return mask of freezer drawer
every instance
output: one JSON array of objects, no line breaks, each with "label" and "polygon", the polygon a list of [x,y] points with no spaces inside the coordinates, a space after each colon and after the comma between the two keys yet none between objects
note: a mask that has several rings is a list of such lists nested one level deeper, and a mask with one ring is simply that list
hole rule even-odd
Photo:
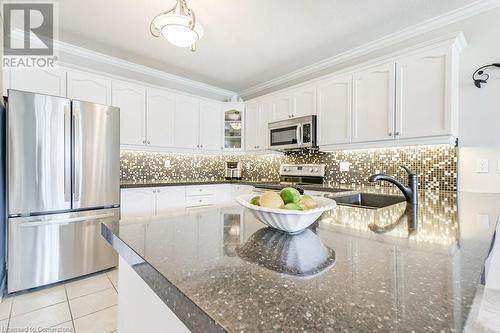
[{"label": "freezer drawer", "polygon": [[113,267],[117,265],[117,254],[101,236],[100,222],[119,219],[119,209],[105,209],[99,210],[51,215],[16,218],[8,218],[8,276],[7,285],[9,293],[58,282]]}]

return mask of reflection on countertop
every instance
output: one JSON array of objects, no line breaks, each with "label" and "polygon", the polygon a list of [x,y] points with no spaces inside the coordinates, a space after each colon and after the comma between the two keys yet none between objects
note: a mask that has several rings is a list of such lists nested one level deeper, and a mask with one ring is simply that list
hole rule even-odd
[{"label": "reflection on countertop", "polygon": [[[496,220],[500,210],[500,195],[465,193],[441,193],[421,196],[418,211],[408,210],[405,203],[377,210],[341,206],[325,215],[306,232],[304,240],[294,240],[270,230],[238,206],[180,210],[163,217],[128,220],[103,226],[103,235],[159,296],[169,292],[163,300],[188,327],[196,331],[202,326],[208,330],[213,324],[230,332],[245,331],[292,331],[301,330],[322,332],[327,330],[366,332],[409,331],[462,331],[479,281],[495,225],[486,221],[485,214]],[[300,272],[311,275],[304,279]],[[312,258],[298,258],[303,254]]]}]

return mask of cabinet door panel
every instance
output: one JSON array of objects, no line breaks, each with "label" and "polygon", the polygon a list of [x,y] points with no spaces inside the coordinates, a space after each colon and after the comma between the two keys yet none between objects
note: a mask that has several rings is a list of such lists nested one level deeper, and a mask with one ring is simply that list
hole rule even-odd
[{"label": "cabinet door panel", "polygon": [[269,146],[269,137],[268,124],[271,118],[271,106],[269,102],[263,102],[259,103],[258,118],[257,129],[257,133],[258,139],[257,137],[258,145],[257,143],[258,150],[267,150]]},{"label": "cabinet door panel", "polygon": [[386,64],[374,67],[353,74],[353,141],[360,142],[388,140],[394,139],[394,113],[395,79],[395,66],[394,61]]},{"label": "cabinet door panel", "polygon": [[140,217],[151,217],[153,214],[153,188],[135,188],[131,189],[121,189],[121,219]]},{"label": "cabinet door panel", "polygon": [[146,140],[145,129],[145,88],[142,86],[120,81],[113,81],[112,88],[113,106],[120,107],[120,143],[128,145],[143,145]]},{"label": "cabinet door panel", "polygon": [[258,149],[259,139],[259,104],[250,104],[246,106],[246,121],[245,125],[246,135],[246,151],[254,151]]},{"label": "cabinet door panel", "polygon": [[200,104],[200,145],[202,149],[207,150],[222,150],[222,112],[221,107],[219,103],[202,101]]},{"label": "cabinet door panel", "polygon": [[199,101],[196,99],[184,96],[177,96],[176,101],[175,119],[174,124],[174,140],[176,148],[183,148],[198,149],[199,141]]},{"label": "cabinet door panel", "polygon": [[73,99],[106,105],[111,105],[111,80],[108,78],[94,74],[76,71],[68,71],[67,76],[67,97]]},{"label": "cabinet door panel", "polygon": [[450,77],[449,59],[451,55],[447,49],[438,49],[402,59],[397,62],[397,111],[396,115],[398,138],[411,138],[451,134]]},{"label": "cabinet door panel", "polygon": [[305,86],[307,87],[302,87],[295,91],[293,95],[293,113],[294,117],[298,117],[312,115],[316,114],[316,86]]},{"label": "cabinet door panel", "polygon": [[156,188],[156,203],[155,212],[157,216],[167,215],[173,209],[180,209],[185,207],[186,202],[185,200],[186,196],[185,187],[183,186],[175,186],[171,187],[160,187]]},{"label": "cabinet door panel", "polygon": [[174,147],[174,130],[175,108],[175,95],[166,91],[147,88],[147,139],[151,146],[162,147]]},{"label": "cabinet door panel", "polygon": [[317,92],[318,94],[318,103],[319,145],[325,145],[349,143],[351,140],[351,126],[352,104],[352,75],[342,77],[332,78],[319,83]]},{"label": "cabinet door panel", "polygon": [[4,86],[4,95],[6,95],[7,89],[11,89],[20,90],[43,94],[62,97],[66,97],[66,71],[62,70],[47,70],[41,69],[19,70],[8,69],[4,71],[4,78],[3,82]]},{"label": "cabinet door panel", "polygon": [[276,96],[272,99],[271,103],[273,115],[273,121],[285,120],[291,117],[292,113],[292,94],[284,94],[282,95]]}]

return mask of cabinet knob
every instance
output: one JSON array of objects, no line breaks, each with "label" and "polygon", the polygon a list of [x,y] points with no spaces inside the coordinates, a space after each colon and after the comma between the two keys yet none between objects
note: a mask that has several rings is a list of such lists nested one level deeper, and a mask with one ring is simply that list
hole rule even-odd
[{"label": "cabinet knob", "polygon": [[150,144],[150,141],[148,139],[147,144]]},{"label": "cabinet knob", "polygon": [[144,141],[142,141],[143,144],[147,144],[146,143],[145,139]]},{"label": "cabinet knob", "polygon": [[391,132],[387,135],[390,137],[394,136],[393,135],[393,133]]},{"label": "cabinet knob", "polygon": [[398,132],[396,132],[395,135],[398,136],[401,134]]}]

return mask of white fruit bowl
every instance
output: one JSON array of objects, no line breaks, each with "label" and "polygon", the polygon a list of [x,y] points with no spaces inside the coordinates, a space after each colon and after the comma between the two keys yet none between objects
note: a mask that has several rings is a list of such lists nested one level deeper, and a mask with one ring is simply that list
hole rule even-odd
[{"label": "white fruit bowl", "polygon": [[255,217],[261,222],[268,226],[285,232],[294,234],[302,232],[317,220],[324,212],[336,208],[336,202],[331,199],[320,197],[315,197],[314,199],[318,205],[318,207],[313,209],[302,211],[269,208],[257,206],[250,203],[251,199],[256,195],[253,194],[247,194],[236,197],[236,199],[239,204],[250,210]]}]

